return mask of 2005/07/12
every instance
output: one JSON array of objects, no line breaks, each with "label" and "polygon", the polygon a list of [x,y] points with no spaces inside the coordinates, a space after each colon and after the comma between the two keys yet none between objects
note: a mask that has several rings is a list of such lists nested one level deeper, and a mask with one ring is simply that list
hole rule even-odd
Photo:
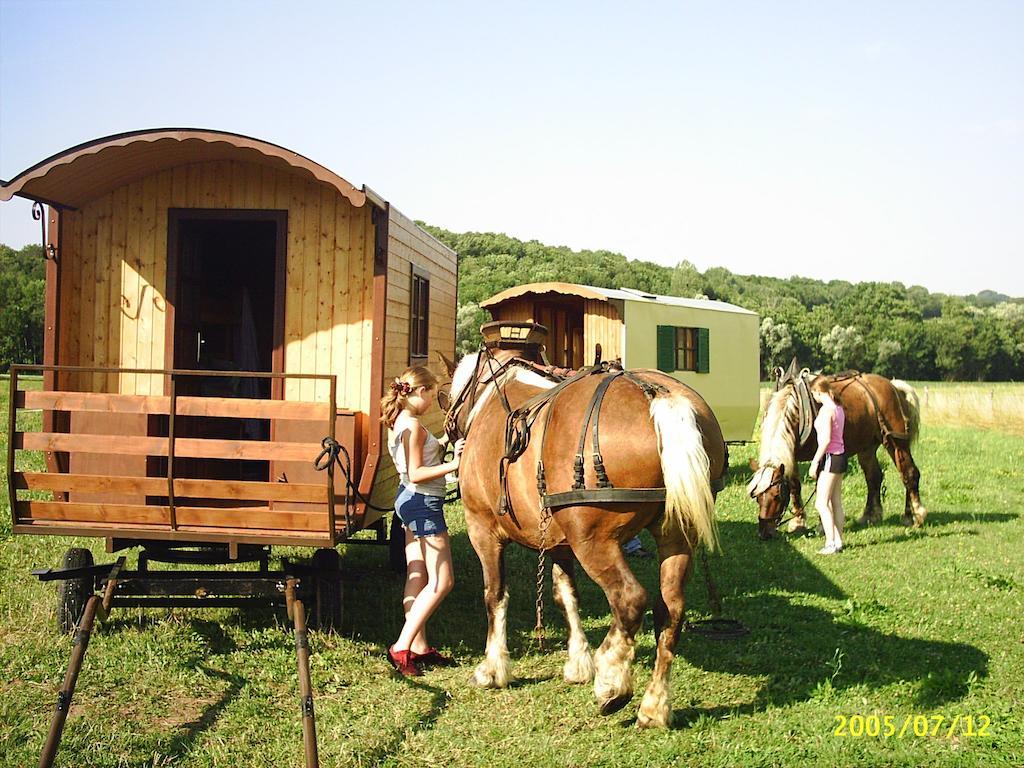
[{"label": "2005/07/12", "polygon": [[940,736],[950,738],[958,734],[970,737],[985,737],[990,735],[991,718],[985,715],[957,715],[951,718],[941,715],[907,715],[900,720],[896,716],[888,715],[881,716],[877,715],[835,715],[836,725],[832,735],[840,737],[871,737],[892,738]]}]

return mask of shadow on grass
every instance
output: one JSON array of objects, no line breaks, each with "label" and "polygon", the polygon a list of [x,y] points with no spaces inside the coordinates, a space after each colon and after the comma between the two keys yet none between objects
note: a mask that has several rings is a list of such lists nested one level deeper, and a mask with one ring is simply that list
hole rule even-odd
[{"label": "shadow on grass", "polygon": [[1020,516],[1019,514],[1011,513],[976,511],[962,511],[950,512],[930,510],[924,525],[925,530],[931,527],[937,527],[961,523],[983,524],[988,523],[1003,523],[1016,521]]},{"label": "shadow on grass", "polygon": [[180,726],[178,732],[171,738],[163,757],[169,761],[185,756],[203,733],[217,722],[222,712],[238,695],[248,681],[245,677],[216,669],[201,663],[198,667],[207,676],[221,679],[227,683],[227,687],[216,701],[206,708],[199,717]]},{"label": "shadow on grass", "polygon": [[417,718],[414,725],[407,729],[403,728],[397,729],[390,739],[375,748],[364,753],[358,753],[356,763],[363,765],[379,765],[399,752],[401,745],[413,734],[431,729],[449,707],[452,697],[444,688],[434,686],[413,678],[403,678],[409,687],[428,692],[430,696],[427,711]]},{"label": "shadow on grass", "polygon": [[[775,540],[767,545],[754,540],[745,524],[725,522],[721,526],[729,557],[711,558],[711,566],[721,594],[727,598],[725,614],[743,622],[752,632],[745,640],[720,642],[689,634],[682,637],[676,652],[692,666],[706,671],[762,678],[766,681],[753,699],[738,707],[686,708],[675,712],[676,727],[684,727],[703,717],[719,718],[731,713],[749,714],[771,706],[781,706],[813,699],[826,699],[842,689],[858,686],[876,689],[904,682],[913,685],[915,706],[926,709],[960,699],[967,693],[969,681],[987,676],[989,656],[972,645],[901,637],[874,629],[851,617],[837,617],[820,607],[804,604],[799,595],[816,595],[832,599],[846,599],[846,594],[785,540]],[[690,607],[707,607],[697,589],[691,589]],[[640,655],[644,664],[653,664],[653,650]]]}]

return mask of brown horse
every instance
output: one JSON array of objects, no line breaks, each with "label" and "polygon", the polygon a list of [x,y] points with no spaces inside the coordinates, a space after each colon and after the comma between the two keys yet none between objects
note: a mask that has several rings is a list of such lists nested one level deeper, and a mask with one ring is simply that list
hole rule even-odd
[{"label": "brown horse", "polygon": [[[902,523],[917,527],[923,524],[927,513],[919,494],[920,473],[911,455],[911,446],[919,433],[920,414],[917,393],[904,381],[887,379],[879,375],[850,372],[827,377],[832,384],[836,399],[846,413],[844,437],[846,455],[857,455],[867,483],[867,500],[860,524],[879,523],[883,513],[881,498],[882,473],[877,456],[878,445],[884,445],[899,471],[906,490],[905,508]],[[817,447],[813,429],[801,429],[801,422],[808,426],[815,412],[812,398],[800,398],[800,389],[818,377],[803,372],[796,374],[792,365],[790,371],[780,375],[777,390],[768,403],[763,421],[758,466],[748,488],[751,497],[757,500],[759,508],[759,534],[762,539],[772,538],[792,495],[793,513],[790,530],[802,529],[806,522],[797,462],[812,460]]]},{"label": "brown horse", "polygon": [[[541,458],[548,493],[569,492],[574,482],[574,459],[589,402],[599,384],[612,373],[580,375],[541,407],[521,456],[507,465],[507,507],[501,503],[505,492],[498,473],[505,452],[508,414],[557,384],[534,371],[516,350],[500,349],[466,355],[454,371],[450,363],[452,403],[448,415],[448,434],[467,437],[459,478],[469,537],[482,565],[488,625],[485,658],[474,670],[473,683],[486,687],[506,688],[511,678],[507,642],[506,613],[509,599],[502,554],[510,541],[551,554],[554,602],[561,608],[569,629],[568,660],[562,671],[567,682],[592,683],[601,711],[607,715],[626,705],[633,695],[634,640],[646,608],[647,593],[628,568],[620,544],[646,527],[656,540],[660,562],[660,592],[654,611],[657,652],[654,673],[638,711],[637,725],[667,727],[671,721],[670,668],[684,617],[685,586],[694,549],[700,543],[715,545],[713,482],[726,472],[725,446],[719,424],[707,404],[697,393],[660,371],[633,370],[609,382],[600,412],[600,451],[609,482],[620,489],[666,489],[665,501],[572,503],[554,508],[543,506],[537,466]],[[579,616],[573,556],[607,595],[612,614],[610,631],[593,657]],[[589,434],[584,472],[586,488],[594,488],[598,479],[591,457]]]}]

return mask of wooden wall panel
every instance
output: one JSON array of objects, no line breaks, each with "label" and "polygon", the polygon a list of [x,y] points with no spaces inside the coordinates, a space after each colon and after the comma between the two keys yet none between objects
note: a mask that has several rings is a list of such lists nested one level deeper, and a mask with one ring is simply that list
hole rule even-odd
[{"label": "wooden wall panel", "polygon": [[[369,204],[358,209],[330,188],[298,174],[255,164],[232,162],[202,162],[165,170],[104,195],[66,216],[61,327],[61,362],[68,364],[163,368],[165,351],[168,208],[242,208],[288,211],[284,336],[286,372],[338,374],[338,407],[366,412],[370,404],[369,358],[372,347],[372,269],[374,234]],[[390,365],[404,370],[408,355],[408,265],[413,260],[431,270],[431,346],[454,352],[455,256],[398,213],[388,245],[402,247],[405,279],[393,274],[388,310],[401,328],[393,343],[405,346],[405,358]],[[126,375],[123,381],[97,374],[77,383],[67,376],[64,386],[132,394],[163,394],[163,377]],[[291,382],[285,387],[286,400],[327,400],[327,385]]]},{"label": "wooden wall panel", "polygon": [[[64,211],[61,217],[62,234],[61,245],[61,279],[62,283],[60,312],[62,320],[59,337],[60,347],[58,359],[60,364],[74,365],[78,363],[81,325],[82,261],[82,213],[78,211]],[[75,374],[63,374],[58,382],[58,386],[63,389],[79,389],[81,376]]]},{"label": "wooden wall panel", "polygon": [[[422,230],[412,221],[392,207],[389,220],[389,253],[387,319],[385,343],[385,381],[398,376],[409,366],[409,336],[411,263],[430,272],[429,358],[427,364],[443,382],[447,381],[446,372],[434,353],[439,350],[452,359],[455,354],[455,329],[457,256],[454,252]],[[391,504],[398,476],[389,455],[384,452],[377,476],[373,498],[376,503]],[[443,430],[443,416],[436,408],[424,420],[425,426],[437,435]]]},{"label": "wooden wall panel", "polygon": [[618,311],[615,306],[608,302],[588,299],[585,303],[584,312],[584,336],[585,364],[592,363],[594,345],[600,343],[602,347],[602,355],[605,360],[613,360],[622,356],[622,326]]}]

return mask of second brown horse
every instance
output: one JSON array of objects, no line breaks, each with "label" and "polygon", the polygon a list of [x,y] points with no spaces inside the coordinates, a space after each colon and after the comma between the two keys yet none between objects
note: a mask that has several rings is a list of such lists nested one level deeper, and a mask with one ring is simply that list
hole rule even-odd
[{"label": "second brown horse", "polygon": [[[902,523],[916,528],[924,523],[927,513],[919,494],[920,473],[910,451],[919,433],[920,411],[916,392],[905,382],[872,374],[849,372],[828,377],[837,401],[843,407],[846,416],[844,436],[846,455],[857,455],[867,483],[867,498],[860,524],[878,523],[882,517],[881,491],[883,475],[876,453],[879,446],[884,445],[898,470],[907,492]],[[811,407],[799,397],[799,388],[817,377],[805,371],[796,373],[794,360],[787,372],[778,371],[777,390],[768,402],[763,419],[758,467],[748,486],[749,495],[757,501],[759,510],[759,534],[762,539],[772,538],[791,497],[793,505],[792,531],[806,525],[797,461],[809,461],[814,455],[817,445],[813,430],[801,435],[801,411]],[[803,413],[807,420],[814,415]]]},{"label": "second brown horse", "polygon": [[[667,727],[671,721],[670,670],[684,617],[685,589],[694,549],[701,543],[715,545],[713,482],[726,472],[726,451],[719,424],[705,401],[691,389],[659,371],[633,371],[610,382],[600,410],[600,447],[608,479],[617,488],[666,488],[665,502],[621,503],[578,503],[547,510],[538,489],[538,461],[543,458],[548,493],[570,491],[577,445],[593,393],[608,372],[584,376],[559,392],[535,421],[526,451],[507,467],[508,509],[503,508],[499,464],[506,451],[507,414],[556,383],[519,364],[515,350],[499,349],[465,356],[454,371],[451,365],[453,404],[449,413],[449,432],[467,437],[459,478],[469,537],[482,565],[488,625],[485,658],[474,671],[473,681],[482,687],[506,687],[511,680],[506,623],[508,593],[503,556],[509,541],[551,554],[554,602],[562,609],[569,629],[568,652],[563,678],[572,683],[592,683],[602,713],[611,713],[626,705],[633,696],[632,667],[635,637],[646,608],[647,594],[627,565],[620,544],[645,527],[655,537],[660,561],[660,591],[654,609],[657,654],[653,676],[639,707],[637,725]],[[605,592],[611,609],[611,627],[601,646],[592,654],[580,620],[573,557]],[[587,436],[586,488],[594,488],[597,481]]]}]

